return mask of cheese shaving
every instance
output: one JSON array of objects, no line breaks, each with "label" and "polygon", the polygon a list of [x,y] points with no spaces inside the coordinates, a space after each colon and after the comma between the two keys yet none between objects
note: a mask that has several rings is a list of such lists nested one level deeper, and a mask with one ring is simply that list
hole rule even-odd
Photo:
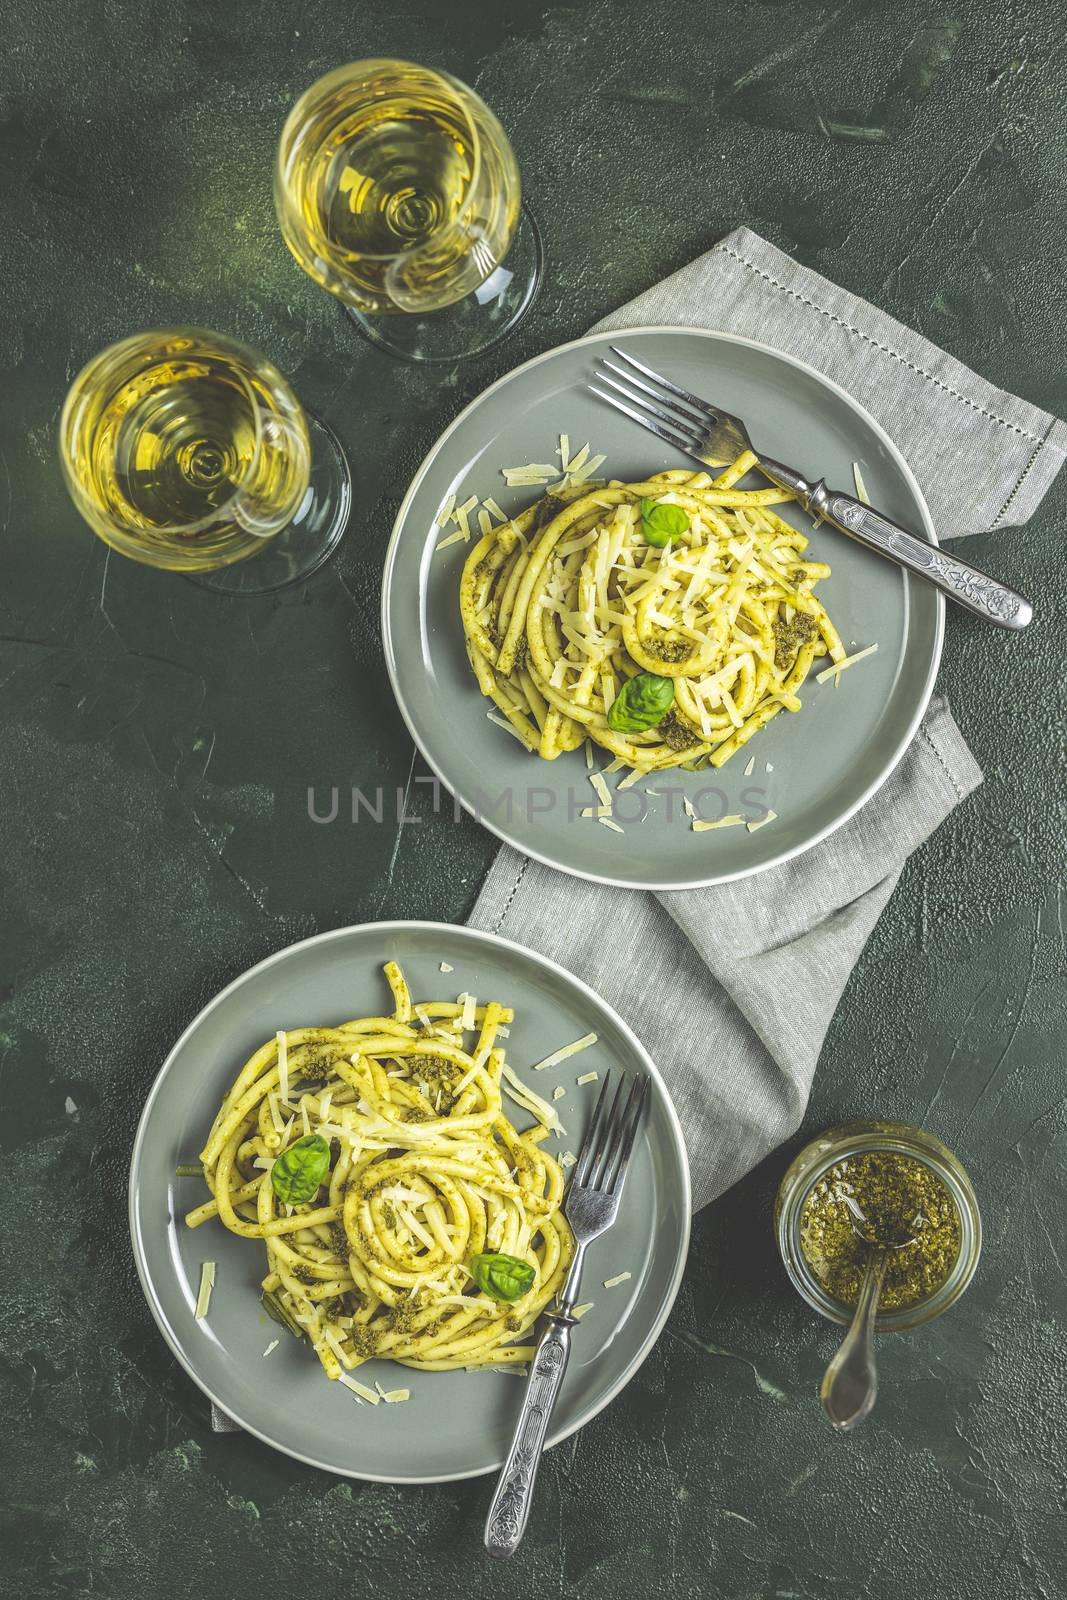
[{"label": "cheese shaving", "polygon": [[777,813],[770,809],[764,816],[756,820],[746,823],[747,829],[750,833],[756,831],[777,818]]},{"label": "cheese shaving", "polygon": [[578,1076],[576,1082],[579,1087],[591,1082],[599,1081],[599,1075],[597,1071],[592,1071]]},{"label": "cheese shaving", "polygon": [[521,1082],[509,1064],[505,1062],[502,1068],[502,1082],[513,1100],[527,1110],[552,1131],[561,1134],[566,1131],[553,1107]]},{"label": "cheese shaving", "polygon": [[815,675],[817,683],[822,683],[832,677],[836,678],[841,672],[870,656],[877,651],[879,645],[875,643],[851,656],[846,656],[841,660],[822,670]]},{"label": "cheese shaving", "polygon": [[605,1289],[611,1289],[631,1279],[632,1275],[629,1271],[625,1271],[617,1275],[604,1281],[603,1285]]},{"label": "cheese shaving", "polygon": [[538,1072],[557,1065],[598,1042],[598,1034],[594,1031],[586,1034],[578,1039],[554,1052],[533,1066],[532,1070]]},{"label": "cheese shaving", "polygon": [[376,1406],[379,1402],[380,1397],[377,1392],[345,1372],[341,1372],[338,1381],[356,1395],[359,1399]]},{"label": "cheese shaving", "polygon": [[732,814],[715,821],[694,820],[691,825],[693,832],[703,832],[726,827],[740,825],[744,822],[744,818],[737,814]]},{"label": "cheese shaving", "polygon": [[598,820],[599,825],[604,826],[620,834],[624,833],[624,829],[621,825],[607,817],[600,817]]},{"label": "cheese shaving", "polygon": [[452,513],[456,503],[456,495],[452,492],[443,503],[436,517],[436,526],[444,530],[451,519]]},{"label": "cheese shaving", "polygon": [[202,1263],[198,1294],[194,1314],[196,1320],[201,1321],[205,1319],[208,1313],[210,1302],[215,1281],[216,1265],[215,1261],[206,1261]]}]

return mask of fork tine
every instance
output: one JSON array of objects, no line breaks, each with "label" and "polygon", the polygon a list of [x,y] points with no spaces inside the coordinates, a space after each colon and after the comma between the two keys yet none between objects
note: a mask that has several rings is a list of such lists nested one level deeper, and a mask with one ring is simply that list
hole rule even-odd
[{"label": "fork tine", "polygon": [[579,1159],[572,1176],[572,1184],[585,1185],[591,1163],[591,1158],[600,1136],[600,1126],[604,1111],[605,1103],[611,1081],[610,1071],[606,1076],[597,1099],[592,1117],[585,1133],[579,1155]]},{"label": "fork tine", "polygon": [[662,387],[683,400],[712,422],[717,424],[721,422],[726,414],[706,401],[655,371],[619,347],[611,345],[610,349],[623,360]]},{"label": "fork tine", "polygon": [[[649,402],[601,372],[597,374],[599,381],[608,385],[641,410],[654,416],[675,428],[697,446],[705,445],[707,436],[706,429],[698,426],[695,419],[677,410],[665,410]],[[641,385],[650,394],[654,393],[647,386]],[[664,397],[656,396],[661,402]]]},{"label": "fork tine", "polygon": [[[637,389],[648,395],[660,405],[666,405],[671,408],[670,416],[703,433],[707,430],[708,418],[706,414],[691,414],[692,410],[685,402],[664,395],[642,380],[603,357],[597,357],[600,364],[618,375],[630,390]],[[602,373],[599,376],[605,382],[613,382]],[[627,393],[627,388],[614,383],[623,393]]]},{"label": "fork tine", "polygon": [[621,1114],[627,1087],[625,1078],[620,1074],[606,1122],[600,1130],[596,1148],[592,1155],[590,1169],[585,1181],[586,1186],[598,1190],[602,1190],[607,1160],[615,1141],[622,1118]]},{"label": "fork tine", "polygon": [[628,1164],[636,1136],[650,1096],[651,1080],[646,1077],[641,1080],[638,1093],[633,1096],[633,1109],[625,1129],[617,1162],[610,1178],[609,1191],[612,1195],[621,1192],[625,1180]]},{"label": "fork tine", "polygon": [[606,1141],[602,1161],[597,1173],[596,1187],[602,1192],[612,1193],[612,1175],[615,1170],[618,1157],[623,1147],[635,1104],[639,1103],[642,1092],[643,1079],[637,1078],[629,1085],[625,1101],[620,1100],[618,1111],[612,1126],[610,1140]]},{"label": "fork tine", "polygon": [[683,453],[690,455],[694,454],[692,444],[630,407],[614,396],[599,389],[591,384],[585,386],[593,393],[617,410],[626,414],[633,420],[653,434]]}]

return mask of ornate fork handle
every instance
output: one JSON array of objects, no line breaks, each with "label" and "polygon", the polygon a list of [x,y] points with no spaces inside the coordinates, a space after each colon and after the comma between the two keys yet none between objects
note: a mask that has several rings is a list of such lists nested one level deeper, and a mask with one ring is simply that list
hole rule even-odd
[{"label": "ornate fork handle", "polygon": [[1015,631],[1025,628],[1032,618],[1032,605],[1021,594],[945,551],[912,534],[877,511],[845,493],[829,489],[822,480],[812,484],[787,465],[761,458],[759,469],[776,482],[795,491],[808,513],[830,521],[858,542],[923,575],[961,606],[996,624]]},{"label": "ornate fork handle", "polygon": [[485,1534],[485,1546],[490,1554],[499,1557],[512,1556],[521,1541],[529,1516],[537,1474],[551,1417],[563,1380],[570,1352],[571,1332],[575,1319],[565,1311],[548,1312],[549,1322],[532,1362],[517,1426],[489,1511]]}]

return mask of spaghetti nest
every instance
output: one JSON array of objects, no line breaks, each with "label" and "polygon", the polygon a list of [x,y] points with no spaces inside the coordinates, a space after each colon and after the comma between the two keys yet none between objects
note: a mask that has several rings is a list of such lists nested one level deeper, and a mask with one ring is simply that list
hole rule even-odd
[{"label": "spaghetti nest", "polygon": [[748,451],[715,479],[705,472],[666,471],[638,484],[610,484],[566,501],[548,494],[517,517],[484,533],[465,561],[460,600],[468,653],[478,683],[528,749],[549,760],[590,738],[623,764],[643,772],[680,765],[721,766],[783,709],[800,710],[799,690],[816,655],[846,658],[840,637],[813,589],[831,568],[803,557],[809,540],[770,508],[793,497],[778,487],[745,491],[733,487],[758,460]]},{"label": "spaghetti nest", "polygon": [[[200,1159],[213,1198],[185,1218],[193,1228],[215,1215],[234,1233],[266,1245],[265,1303],[275,1316],[310,1341],[331,1379],[375,1356],[430,1370],[521,1364],[533,1353],[522,1339],[557,1290],[573,1254],[573,1238],[560,1210],[563,1188],[561,1168],[540,1143],[558,1122],[551,1107],[517,1082],[496,1039],[513,1014],[497,1002],[413,1003],[400,967],[390,962],[384,968],[395,1002],[392,1016],[362,1018],[335,1028],[304,1028],[278,1034],[253,1055],[224,1099]],[[533,1280],[519,1299],[503,1302],[477,1291],[466,1263],[486,1252],[499,1252],[529,1265]],[[278,1196],[274,1165],[308,1137],[328,1167],[312,1197],[291,1206]],[[504,1079],[517,1100],[540,1119],[532,1131],[518,1132],[501,1108]]]}]

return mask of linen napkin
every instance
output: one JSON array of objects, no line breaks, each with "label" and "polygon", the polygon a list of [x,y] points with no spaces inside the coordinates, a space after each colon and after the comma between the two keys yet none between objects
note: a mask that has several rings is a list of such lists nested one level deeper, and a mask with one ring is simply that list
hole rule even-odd
[{"label": "linen napkin", "polygon": [[[664,1075],[686,1132],[695,1209],[719,1195],[800,1126],[824,1036],[846,982],[909,856],[981,781],[981,774],[944,700],[934,699],[912,744],[888,782],[845,826],[797,859],[738,882],[706,889],[658,893],[609,888],[556,872],[504,846],[495,859],[469,920],[472,926],[509,936],[560,962],[599,992],[633,1028]],[[751,337],[809,363],[855,396],[894,438],[920,483],[939,533],[947,539],[1022,522],[1036,509],[1067,455],[1067,425],[1016,397],[1005,394],[884,312],[804,268],[748,229],[738,229],[698,259],[597,324],[593,331],[661,324],[710,328]],[[614,930],[610,954],[600,947],[603,927]]]}]

